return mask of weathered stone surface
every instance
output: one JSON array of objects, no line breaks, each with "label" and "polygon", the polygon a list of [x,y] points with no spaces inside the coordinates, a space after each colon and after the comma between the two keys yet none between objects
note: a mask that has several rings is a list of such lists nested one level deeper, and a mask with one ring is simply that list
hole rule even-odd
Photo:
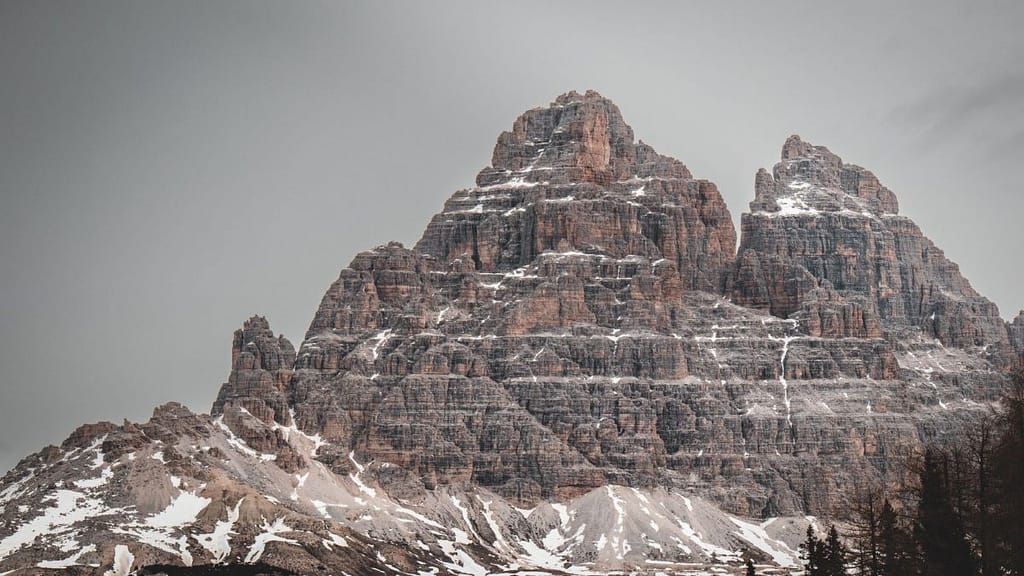
[{"label": "weathered stone surface", "polygon": [[1024,311],[1021,311],[1018,315],[1012,322],[1007,324],[1007,328],[1010,341],[1022,362],[1024,362]]},{"label": "weathered stone surface", "polygon": [[[777,560],[790,553],[742,535],[732,515],[791,518],[764,525],[795,547],[806,527],[805,514],[842,516],[855,489],[870,479],[898,488],[910,471],[892,464],[927,443],[960,433],[997,398],[1004,380],[998,369],[1024,347],[1024,314],[1008,325],[899,209],[895,197],[875,176],[793,136],[773,174],[760,170],[738,255],[730,216],[713,184],[694,179],[684,165],[637,142],[613,103],[590,91],[563,95],[549,106],[526,112],[501,136],[475,187],[454,193],[412,250],[396,242],[358,254],[326,292],[297,353],[262,317],[252,317],[233,335],[231,372],[207,417],[174,403],[160,406],[147,423],[83,425],[64,444],[28,457],[0,483],[0,571],[55,562],[73,546],[85,551],[74,561],[82,573],[102,574],[113,560],[115,542],[126,542],[140,564],[259,562],[298,573],[470,573],[512,565],[559,574],[565,562],[621,572],[717,558],[739,565],[739,548]],[[23,529],[68,502],[92,515],[74,522],[74,545],[64,540],[23,544]],[[193,517],[168,526],[181,506],[195,506]]]},{"label": "weathered stone surface", "polygon": [[[798,313],[819,323],[823,315],[835,318],[832,324],[835,336],[877,335],[878,324],[887,335],[913,328],[950,346],[988,348],[997,363],[1005,363],[1009,346],[1007,331],[993,303],[976,293],[954,263],[948,260],[910,219],[899,215],[896,197],[867,170],[844,162],[825,147],[811,145],[792,135],[783,146],[781,160],[770,174],[761,169],[755,178],[755,199],[750,205],[751,212],[742,215],[742,236],[736,266],[729,280],[729,293],[735,303],[761,309],[786,319]],[[824,301],[817,290],[827,281],[829,296]],[[845,322],[851,315],[862,318],[849,326]],[[832,310],[818,310],[821,304]]]},{"label": "weathered stone surface", "polygon": [[86,448],[97,436],[101,436],[117,429],[116,425],[110,422],[97,422],[99,423],[85,424],[80,426],[72,432],[70,436],[62,443],[62,449]]},{"label": "weathered stone surface", "polygon": [[[595,94],[569,95],[547,108],[528,112],[498,141],[493,167],[482,171],[476,188],[454,194],[413,251],[395,243],[358,255],[327,292],[297,357],[292,394],[298,425],[333,442],[319,457],[340,471],[348,470],[347,453],[372,454],[418,475],[427,487],[467,480],[524,503],[577,494],[604,483],[695,486],[741,514],[827,512],[841,508],[841,494],[863,478],[888,475],[868,455],[916,450],[941,414],[929,412],[932,406],[969,406],[992,399],[999,382],[985,362],[920,339],[936,334],[908,331],[903,277],[917,281],[919,269],[934,275],[932,292],[981,301],[956,271],[897,210],[896,198],[873,175],[795,137],[788,140],[775,176],[758,173],[755,205],[773,211],[745,216],[745,243],[729,281],[737,306],[694,290],[693,274],[648,241],[663,234],[641,235],[619,212],[665,202],[660,176],[640,183],[630,134],[613,106]],[[480,247],[505,233],[495,228],[481,235],[482,225],[530,215],[529,230],[543,229],[548,205],[559,214],[558,242],[525,250],[492,250]],[[954,345],[989,318],[968,317],[936,301],[936,331]],[[934,377],[917,354],[938,365],[952,361],[976,383],[965,390],[960,377]],[[663,159],[649,169],[673,181],[690,177]],[[562,209],[592,198],[576,220]],[[569,233],[583,220],[594,228],[580,236]],[[495,442],[512,431],[517,443]]]},{"label": "weathered stone surface", "polygon": [[244,408],[257,418],[266,423],[277,422],[285,426],[290,423],[287,392],[295,359],[294,347],[284,336],[275,336],[265,317],[254,316],[245,322],[243,328],[235,331],[232,344],[231,361],[232,369],[226,384],[222,386],[211,410],[214,415],[222,414],[228,404]]},{"label": "weathered stone surface", "polygon": [[512,131],[501,134],[495,147],[492,165],[479,173],[476,187],[455,193],[429,225],[415,249],[445,262],[462,257],[480,272],[507,272],[531,263],[541,252],[580,250],[619,259],[633,254],[655,260],[663,258],[676,264],[684,288],[717,292],[734,253],[735,231],[727,208],[713,183],[695,179],[680,161],[660,155],[644,143],[634,143],[632,130],[625,124],[615,104],[592,91],[582,95],[572,92],[561,96],[547,108],[532,109],[516,120]]},{"label": "weathered stone surface", "polygon": [[792,315],[805,327],[807,335],[828,338],[881,338],[883,334],[881,326],[875,313],[873,303],[869,302],[866,297],[855,294],[842,295],[836,291],[828,280],[821,280],[818,287],[804,294],[801,303],[801,309]]}]

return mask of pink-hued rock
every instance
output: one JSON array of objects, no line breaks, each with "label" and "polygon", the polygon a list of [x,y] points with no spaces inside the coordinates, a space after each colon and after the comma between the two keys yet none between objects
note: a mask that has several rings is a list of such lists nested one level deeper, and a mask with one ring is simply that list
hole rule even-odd
[{"label": "pink-hued rock", "polygon": [[[1010,349],[1007,331],[995,305],[975,291],[953,263],[905,216],[898,215],[897,199],[870,171],[844,162],[824,146],[814,146],[792,135],[783,146],[781,158],[771,174],[761,169],[755,177],[755,198],[742,218],[742,231],[737,263],[728,281],[728,292],[735,303],[764,310],[782,318],[810,317],[818,326],[823,316],[830,316],[833,336],[878,336],[879,323],[883,333],[897,338],[908,330],[918,330],[924,337],[937,338],[947,346],[987,348],[999,365],[1005,365]],[[820,289],[827,284],[828,298],[822,302]]]},{"label": "pink-hued rock", "polygon": [[[261,562],[293,573],[481,573],[510,567],[561,574],[565,563],[609,571],[684,569],[686,562],[730,562],[738,572],[741,547],[762,560],[779,560],[736,530],[736,517],[791,517],[759,525],[798,546],[810,515],[842,517],[858,487],[872,480],[898,489],[911,473],[893,462],[969,427],[997,398],[1006,380],[1000,370],[1024,350],[1024,313],[1009,324],[898,208],[896,198],[874,175],[794,136],[787,140],[773,173],[759,171],[738,255],[731,217],[713,183],[695,179],[681,162],[656,153],[634,137],[615,105],[595,92],[571,93],[521,115],[496,144],[491,165],[480,172],[474,187],[453,193],[412,250],[395,242],[358,254],[326,291],[298,350],[256,315],[233,334],[230,373],[207,416],[173,403],[158,407],[149,422],[82,425],[64,443],[25,458],[0,484],[0,572],[41,573],[56,565],[98,576],[132,553],[134,566]],[[56,537],[30,541],[43,523]]]},{"label": "pink-hued rock", "polygon": [[478,174],[476,187],[456,192],[446,203],[443,211],[433,218],[415,249],[446,263],[462,257],[480,272],[506,272],[529,264],[544,251],[583,251],[619,259],[633,254],[653,260],[665,259],[677,265],[683,288],[719,292],[724,274],[734,255],[736,236],[729,211],[713,183],[695,179],[680,161],[656,153],[649,145],[634,141],[633,133],[613,103],[592,90],[584,95],[572,92],[561,96],[548,107],[530,110],[517,119],[511,132],[501,133],[495,148],[491,165]]},{"label": "pink-hued rock", "polygon": [[268,424],[275,422],[285,425],[290,424],[288,391],[295,358],[294,348],[284,336],[275,336],[265,317],[254,316],[245,322],[241,329],[235,331],[232,344],[231,361],[232,368],[227,383],[222,386],[211,410],[212,415],[222,414],[227,404],[247,409],[255,417]]}]

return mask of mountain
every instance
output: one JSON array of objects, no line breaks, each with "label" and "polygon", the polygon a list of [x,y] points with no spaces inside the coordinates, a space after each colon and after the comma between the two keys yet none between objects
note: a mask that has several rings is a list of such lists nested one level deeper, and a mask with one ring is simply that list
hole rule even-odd
[{"label": "mountain", "polygon": [[673,573],[738,572],[745,556],[764,564],[766,575],[797,564],[797,546],[815,516],[842,517],[856,488],[869,480],[897,486],[907,479],[897,461],[933,440],[955,436],[990,408],[1006,381],[1003,371],[1022,352],[1024,316],[1007,325],[911,220],[898,214],[896,197],[869,172],[795,136],[786,141],[774,172],[758,171],[750,212],[743,215],[739,250],[730,214],[713,183],[694,178],[685,165],[636,140],[614,103],[593,92],[564,94],[547,107],[526,111],[497,141],[490,166],[479,172],[475,186],[453,193],[412,250],[395,242],[357,255],[327,290],[298,349],[255,316],[233,334],[231,371],[208,416],[173,403],[157,408],[148,423],[82,425],[63,443],[27,457],[0,483],[0,573],[31,574],[63,569],[76,574],[217,573],[217,566],[240,573],[421,574],[547,573],[595,574],[632,569]]}]

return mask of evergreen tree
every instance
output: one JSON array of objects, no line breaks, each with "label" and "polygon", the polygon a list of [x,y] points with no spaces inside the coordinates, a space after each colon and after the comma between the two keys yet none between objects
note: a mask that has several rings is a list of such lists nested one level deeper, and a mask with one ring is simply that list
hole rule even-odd
[{"label": "evergreen tree", "polygon": [[876,489],[869,489],[858,497],[854,505],[854,516],[851,536],[856,548],[850,557],[860,576],[882,576],[881,548],[880,535],[881,526],[880,522],[882,503],[882,499],[880,491]]},{"label": "evergreen tree", "polygon": [[879,546],[878,555],[880,576],[912,576],[918,573],[914,560],[916,556],[916,545],[913,541],[911,535],[901,527],[897,513],[888,499],[883,502],[879,515],[879,533],[878,540]]},{"label": "evergreen tree", "polygon": [[846,558],[847,552],[845,547],[839,538],[838,532],[833,524],[830,529],[826,540],[823,545],[822,564],[822,576],[846,576]]},{"label": "evergreen tree", "polygon": [[925,453],[924,464],[921,474],[918,512],[914,535],[920,546],[923,576],[972,576],[975,572],[975,560],[960,517],[954,510],[948,487],[947,460],[937,450],[929,449]]},{"label": "evergreen tree", "polygon": [[1015,372],[1010,390],[1003,401],[1003,412],[998,424],[999,431],[992,457],[992,472],[991,485],[993,506],[991,518],[992,561],[1004,575],[1024,576],[1024,529],[1020,528],[1024,517],[1024,367]]},{"label": "evergreen tree", "polygon": [[752,559],[748,558],[746,561],[746,569],[745,576],[756,576],[755,568]]},{"label": "evergreen tree", "polygon": [[991,418],[984,418],[973,430],[969,431],[965,443],[969,466],[969,481],[967,519],[967,530],[971,534],[980,562],[980,576],[997,576],[999,571],[997,566],[991,517],[996,503],[992,496],[992,462],[996,439],[996,422]]},{"label": "evergreen tree", "polygon": [[823,542],[817,538],[812,526],[808,525],[805,542],[800,546],[805,569],[806,576],[825,576],[823,571],[825,546]]}]

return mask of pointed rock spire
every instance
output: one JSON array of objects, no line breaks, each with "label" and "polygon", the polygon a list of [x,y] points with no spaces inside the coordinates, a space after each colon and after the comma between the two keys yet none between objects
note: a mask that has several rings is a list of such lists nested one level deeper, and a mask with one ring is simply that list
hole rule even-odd
[{"label": "pointed rock spire", "polygon": [[898,205],[895,196],[869,170],[847,163],[824,146],[815,146],[794,135],[787,139],[771,175],[762,168],[755,177],[755,199],[750,203],[751,213],[743,215],[742,236],[736,264],[728,282],[731,294],[737,304],[765,309],[778,316],[810,321],[810,326],[820,326],[821,335],[865,337],[877,336],[879,321],[883,332],[896,332],[912,326],[948,345],[964,347],[992,345],[998,356],[1009,351],[1007,331],[993,303],[976,293],[955,264],[947,259],[910,219],[897,215]]},{"label": "pointed rock spire", "polygon": [[791,135],[782,146],[780,163],[776,164],[771,175],[763,170],[759,171],[755,181],[755,199],[750,206],[752,212],[764,212],[785,215],[819,212],[840,212],[852,215],[875,216],[898,213],[898,203],[894,194],[880,184],[876,176],[868,170],[855,165],[843,163],[842,159],[824,146],[816,146],[803,140],[797,135]]},{"label": "pointed rock spire", "polygon": [[1024,310],[1021,310],[1015,319],[1007,325],[1010,341],[1022,361],[1024,361]]},{"label": "pointed rock spire", "polygon": [[227,382],[221,388],[211,410],[211,414],[218,415],[224,413],[227,405],[235,405],[246,409],[257,418],[269,424],[276,422],[287,425],[291,423],[288,408],[288,389],[295,360],[295,349],[285,336],[275,336],[266,318],[261,316],[254,316],[245,321],[242,328],[234,332],[232,346],[232,369]]},{"label": "pointed rock spire", "polygon": [[476,187],[456,192],[429,225],[414,250],[435,257],[447,266],[467,266],[482,272],[511,271],[529,264],[544,252],[581,253],[608,258],[643,257],[651,261],[666,260],[675,264],[686,288],[720,292],[725,270],[734,257],[735,231],[728,209],[713,182],[695,180],[682,162],[659,154],[643,142],[635,142],[632,129],[625,123],[616,105],[593,90],[582,95],[574,91],[563,95],[547,106],[526,111],[514,123],[512,129],[499,135],[491,164],[478,174]]},{"label": "pointed rock spire", "polygon": [[693,178],[682,162],[656,154],[648,145],[634,142],[634,135],[615,104],[595,91],[590,90],[582,95],[574,91],[561,95],[547,107],[529,110],[517,118],[511,131],[504,132],[499,136],[492,155],[492,165],[478,173],[477,182],[478,186],[489,186],[514,181],[558,184],[588,182],[604,185],[634,177]]}]

